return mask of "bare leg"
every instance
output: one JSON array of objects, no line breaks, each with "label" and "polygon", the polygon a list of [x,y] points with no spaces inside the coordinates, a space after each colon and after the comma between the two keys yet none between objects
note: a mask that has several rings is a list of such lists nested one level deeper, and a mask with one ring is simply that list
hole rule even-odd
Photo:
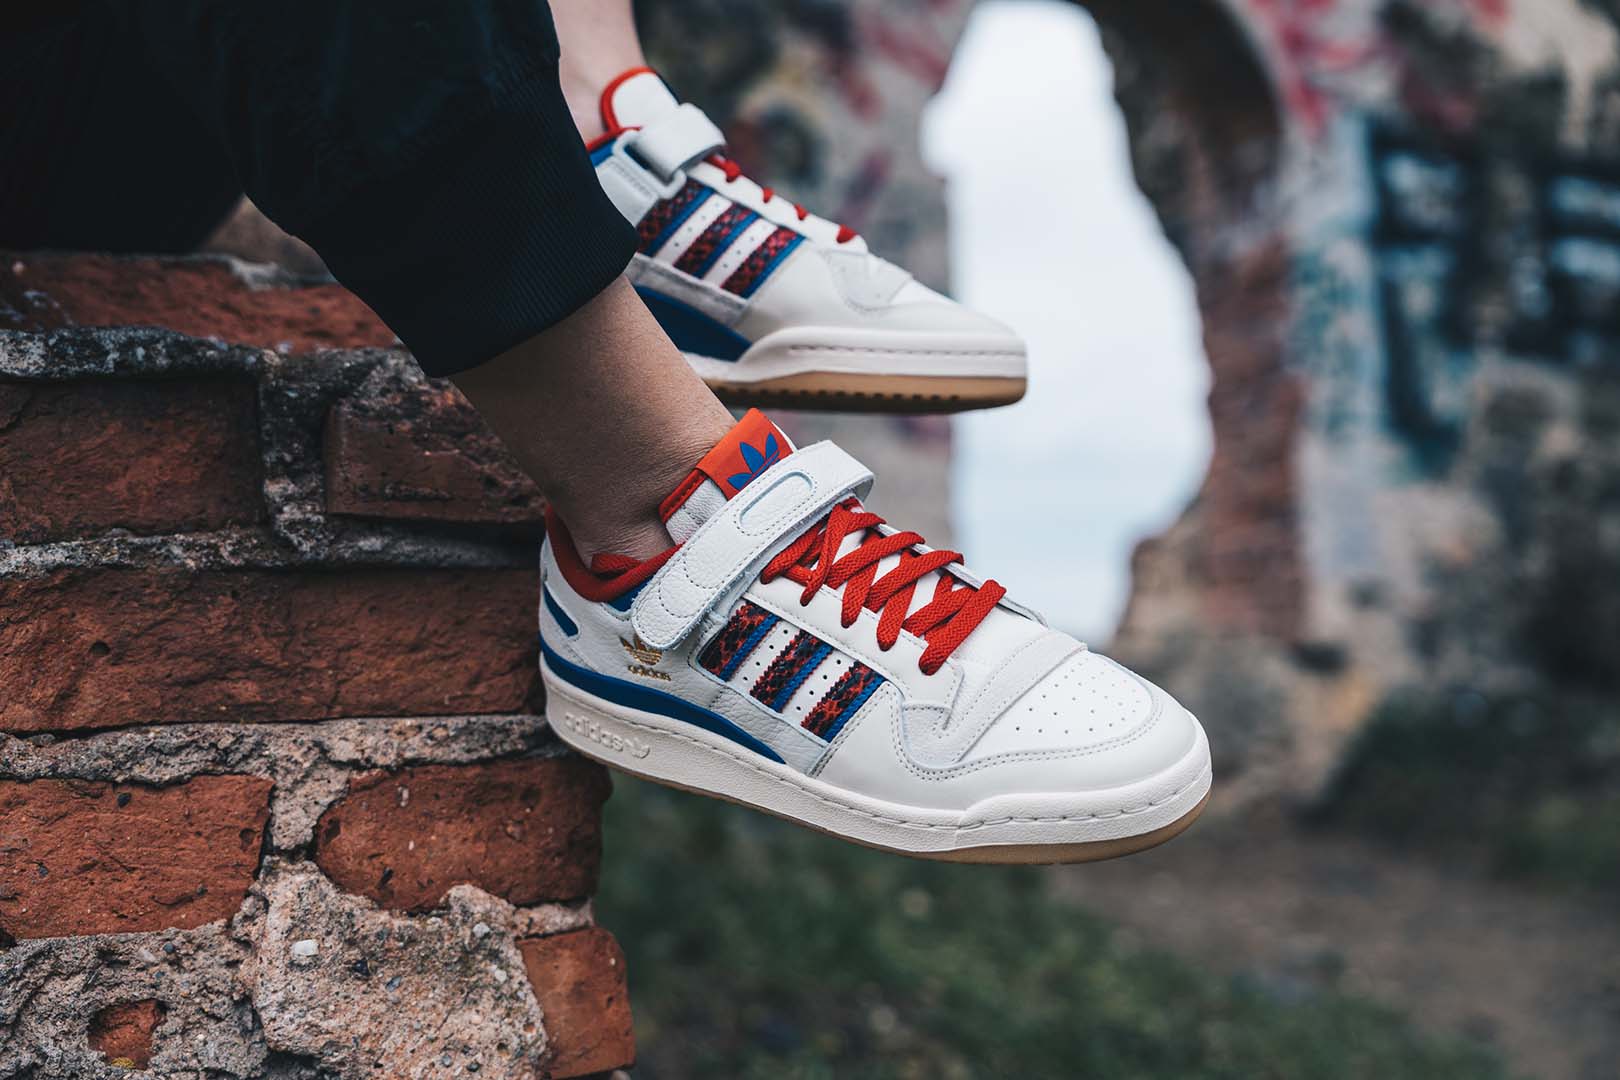
[{"label": "bare leg", "polygon": [[[516,348],[452,379],[536,480],[569,529],[583,555],[613,552],[644,558],[664,550],[671,542],[657,515],[657,506],[732,426],[732,416],[695,375],[623,278],[574,315]],[[634,24],[631,0],[550,0],[561,47],[560,77],[564,96],[582,136],[588,140],[603,133],[598,98],[607,83],[622,72],[646,63]]]},{"label": "bare leg", "polygon": [[732,417],[685,362],[625,279],[621,278],[579,311],[523,344],[452,379],[536,481],[565,523],[584,557],[612,551],[644,559],[665,549],[671,542],[658,517],[658,505],[732,426]]},{"label": "bare leg", "polygon": [[561,86],[570,110],[583,138],[589,141],[604,133],[598,106],[599,94],[613,78],[631,68],[647,65],[634,22],[631,0],[551,0],[551,9],[561,48],[560,63]]}]

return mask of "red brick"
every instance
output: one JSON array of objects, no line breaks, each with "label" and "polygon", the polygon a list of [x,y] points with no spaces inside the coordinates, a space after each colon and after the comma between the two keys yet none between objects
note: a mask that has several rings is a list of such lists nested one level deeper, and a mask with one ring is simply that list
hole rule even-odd
[{"label": "red brick", "polygon": [[145,1069],[150,1062],[154,1032],[164,1015],[164,1006],[153,998],[106,1007],[91,1018],[88,1036],[88,1047],[104,1056],[111,1063],[126,1068]]},{"label": "red brick", "polygon": [[599,928],[591,928],[549,937],[523,940],[519,943],[529,978],[542,1010],[542,1020],[549,1042],[549,1075],[559,1080],[629,1067],[634,1063],[635,1048],[623,953],[611,933]]},{"label": "red brick", "polygon": [[254,388],[247,380],[185,379],[160,381],[92,381],[63,384],[0,383],[0,537],[22,544],[98,534],[117,527],[144,535],[201,530],[254,522],[263,516]]},{"label": "red brick", "polygon": [[396,343],[394,335],[361,300],[337,284],[253,288],[239,278],[224,260],[0,253],[0,329],[45,330],[69,326],[157,326],[199,337],[216,337],[228,342],[268,348],[286,347],[302,352],[325,348],[387,347]]},{"label": "red brick", "polygon": [[463,396],[448,383],[433,384],[367,399],[350,399],[329,412],[325,444],[328,513],[361,517],[530,526],[536,534],[543,517],[541,494]]},{"label": "red brick", "polygon": [[580,757],[529,759],[460,766],[439,765],[354,777],[346,794],[323,814],[316,828],[315,862],[341,887],[395,909],[418,911],[440,906],[450,887],[467,882],[519,905],[586,896],[594,890],[601,856],[601,806],[610,791],[605,769]]},{"label": "red brick", "polygon": [[355,569],[334,571],[192,571],[166,570],[66,570],[32,578],[0,580],[0,730],[23,732],[221,719],[241,721],[519,711],[537,682],[534,636],[536,573],[528,570]]},{"label": "red brick", "polygon": [[236,912],[257,869],[272,784],[268,780],[243,776],[204,776],[164,788],[68,780],[0,781],[0,932],[14,939],[193,928]]}]

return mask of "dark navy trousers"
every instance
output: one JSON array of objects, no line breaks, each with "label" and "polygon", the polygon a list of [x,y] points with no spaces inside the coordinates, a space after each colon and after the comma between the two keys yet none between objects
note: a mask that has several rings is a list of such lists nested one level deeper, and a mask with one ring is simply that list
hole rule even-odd
[{"label": "dark navy trousers", "polygon": [[218,224],[244,191],[274,222],[313,245],[337,278],[377,311],[431,374],[446,374],[476,365],[561,320],[607,286],[628,265],[636,233],[603,195],[560,91],[557,36],[545,0],[54,0],[0,11],[0,248],[162,252],[189,251]]}]

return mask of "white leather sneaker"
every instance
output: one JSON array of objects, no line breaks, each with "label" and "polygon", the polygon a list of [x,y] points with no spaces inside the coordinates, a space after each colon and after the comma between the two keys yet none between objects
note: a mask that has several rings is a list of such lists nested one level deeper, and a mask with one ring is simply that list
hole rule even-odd
[{"label": "white leather sneaker", "polygon": [[1212,786],[1208,743],[1198,721],[1165,693],[1008,600],[1001,585],[968,574],[954,552],[930,550],[916,533],[896,531],[860,506],[872,474],[829,441],[798,450],[757,410],[748,414],[663,504],[666,526],[679,545],[646,562],[607,555],[584,565],[562,523],[552,518],[542,552],[541,661],[550,723],[563,740],[593,759],[660,782],[741,803],[865,845],[939,859],[985,862],[1070,862],[1120,855],[1160,843],[1186,828],[1200,811]]},{"label": "white leather sneaker", "polygon": [[695,105],[679,103],[655,72],[638,67],[613,80],[602,96],[601,113],[608,133],[589,146],[599,179],[610,198],[640,232],[640,248],[627,274],[661,324],[709,386],[728,402],[820,409],[946,412],[1011,403],[1023,396],[1026,379],[1025,345],[1010,329],[951,301],[868,251],[864,240],[848,228],[822,219],[741,175],[740,167],[723,156],[724,136]]}]

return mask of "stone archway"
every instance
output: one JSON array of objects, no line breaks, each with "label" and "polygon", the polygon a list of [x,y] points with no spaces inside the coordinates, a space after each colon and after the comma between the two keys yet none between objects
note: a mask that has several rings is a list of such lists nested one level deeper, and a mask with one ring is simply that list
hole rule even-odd
[{"label": "stone archway", "polygon": [[1610,538],[1605,496],[1616,475],[1612,436],[1620,326],[1620,171],[1612,137],[1620,111],[1620,19],[1576,0],[1517,6],[1494,0],[1205,0],[1190,4],[1087,0],[1113,54],[1138,177],[1195,278],[1205,325],[1216,452],[1204,487],[1180,523],[1136,552],[1134,595],[1115,646],[1124,659],[1161,678],[1205,717],[1239,791],[1314,795],[1341,760],[1347,740],[1398,690],[1554,694],[1613,689],[1612,643],[1620,607],[1612,590],[1582,584],[1616,580],[1620,549]]},{"label": "stone archway", "polygon": [[1262,747],[1288,741],[1286,692],[1263,677],[1237,686],[1222,673],[1234,665],[1283,677],[1278,660],[1301,635],[1305,596],[1293,466],[1302,392],[1286,360],[1288,249],[1277,193],[1287,125],[1268,74],[1246,31],[1220,2],[1138,4],[1123,0],[1081,0],[1097,20],[1116,71],[1117,97],[1128,122],[1135,175],[1195,280],[1212,380],[1209,401],[1215,448],[1203,486],[1181,519],[1164,534],[1141,543],[1132,559],[1132,596],[1113,646],[1123,659],[1174,685],[1217,733],[1227,775],[1251,761]]}]

